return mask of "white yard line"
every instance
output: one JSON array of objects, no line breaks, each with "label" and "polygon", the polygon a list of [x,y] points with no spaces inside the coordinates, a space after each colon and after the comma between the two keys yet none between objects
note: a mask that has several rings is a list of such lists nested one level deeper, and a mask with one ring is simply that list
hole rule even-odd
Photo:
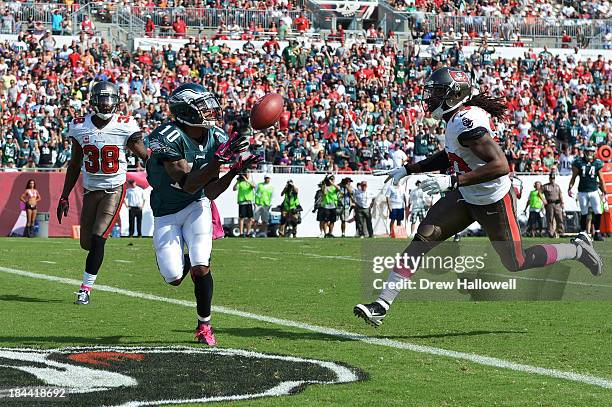
[{"label": "white yard line", "polygon": [[57,264],[56,262],[52,261],[47,261],[43,260],[38,262],[41,262],[39,263],[50,264]]},{"label": "white yard line", "polygon": [[[482,365],[513,370],[530,374],[534,374],[587,384],[612,390],[612,380],[589,375],[552,369],[517,363],[511,361],[469,353],[455,351],[381,338],[370,337],[365,335],[309,324],[251,313],[220,306],[214,306],[212,311],[287,327],[292,327],[304,330],[366,343],[374,345],[406,350],[427,354],[468,361]],[[96,290],[119,294],[131,297],[185,306],[195,308],[195,302],[165,297],[103,285],[96,285]],[[36,273],[4,267],[0,267],[0,272],[76,286],[82,281],[72,279]]]},{"label": "white yard line", "polygon": [[124,263],[132,263],[132,261],[117,259],[116,259],[112,261],[115,261],[113,262]]}]

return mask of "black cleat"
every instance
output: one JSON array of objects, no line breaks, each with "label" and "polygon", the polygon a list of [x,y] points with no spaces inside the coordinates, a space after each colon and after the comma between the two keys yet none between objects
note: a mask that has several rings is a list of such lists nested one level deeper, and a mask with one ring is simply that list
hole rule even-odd
[{"label": "black cleat", "polygon": [[592,245],[592,241],[588,234],[581,232],[571,242],[578,246],[579,256],[577,259],[589,269],[592,275],[597,276],[602,274],[603,263],[601,258]]},{"label": "black cleat", "polygon": [[77,299],[74,303],[78,305],[85,305],[89,304],[89,292],[85,290],[80,290],[76,293],[77,295]]},{"label": "black cleat", "polygon": [[598,232],[594,234],[593,240],[596,241],[604,241],[604,239],[602,235],[600,235],[602,234]]},{"label": "black cleat", "polygon": [[358,304],[354,307],[353,311],[356,316],[363,319],[368,323],[376,327],[381,325],[388,309],[379,301],[374,302],[369,304]]}]

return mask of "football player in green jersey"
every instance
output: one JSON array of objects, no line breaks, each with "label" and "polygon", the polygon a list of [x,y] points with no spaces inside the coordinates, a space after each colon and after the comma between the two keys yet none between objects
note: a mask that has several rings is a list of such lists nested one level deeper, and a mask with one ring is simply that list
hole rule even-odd
[{"label": "football player in green jersey", "polygon": [[603,167],[603,162],[595,157],[596,148],[593,146],[588,146],[584,152],[583,157],[576,157],[572,165],[572,176],[569,185],[568,193],[571,198],[573,195],[572,190],[574,185],[575,179],[579,177],[578,192],[578,199],[581,212],[581,232],[588,234],[591,228],[587,224],[587,220],[590,207],[593,212],[593,224],[595,232],[593,239],[599,241],[604,240],[600,233],[600,227],[602,212],[601,197],[599,191],[605,195],[605,185],[601,171]]},{"label": "football player in green jersey", "polygon": [[[161,125],[154,130],[149,137],[151,157],[147,163],[147,178],[153,189],[151,193],[151,206],[155,218],[153,240],[159,270],[166,282],[178,286],[189,272],[194,283],[197,308],[198,325],[195,333],[197,341],[212,346],[217,344],[210,324],[213,281],[210,271],[210,259],[212,247],[212,230],[211,201],[225,191],[238,173],[261,161],[259,156],[249,155],[244,158],[236,158],[249,144],[235,133],[231,138],[215,124],[220,112],[220,105],[215,96],[199,84],[190,83],[181,85],[173,91],[168,101],[174,120]],[[228,173],[219,178],[220,165],[235,161]],[[184,255],[184,245],[189,250]]]}]

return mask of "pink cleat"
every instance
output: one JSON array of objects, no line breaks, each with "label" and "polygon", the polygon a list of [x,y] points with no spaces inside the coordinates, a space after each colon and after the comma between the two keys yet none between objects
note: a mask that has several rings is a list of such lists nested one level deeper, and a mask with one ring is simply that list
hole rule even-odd
[{"label": "pink cleat", "polygon": [[195,333],[195,337],[196,341],[200,343],[204,343],[212,347],[217,345],[216,339],[214,335],[212,327],[208,324],[200,324],[197,329]]}]

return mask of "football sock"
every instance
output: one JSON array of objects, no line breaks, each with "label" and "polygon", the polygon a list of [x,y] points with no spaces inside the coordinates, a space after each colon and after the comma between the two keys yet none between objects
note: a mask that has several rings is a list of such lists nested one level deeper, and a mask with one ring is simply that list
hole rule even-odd
[{"label": "football sock", "polygon": [[393,302],[396,297],[400,292],[402,283],[403,282],[409,279],[409,278],[392,271],[389,275],[386,283],[377,300],[379,303],[382,301],[389,305],[384,308],[388,309]]},{"label": "football sock", "polygon": [[580,222],[581,231],[584,232],[588,233],[587,228],[587,215],[581,215]]},{"label": "football sock", "polygon": [[93,235],[91,239],[91,246],[86,260],[85,271],[90,274],[97,275],[100,268],[102,264],[104,256],[104,251],[106,239],[96,235]]},{"label": "football sock", "polygon": [[92,288],[95,282],[97,275],[93,274],[91,274],[85,271],[83,274],[82,283],[80,289],[83,290],[87,291],[91,291]]},{"label": "football sock", "polygon": [[189,254],[184,254],[184,259],[183,274],[181,280],[181,281],[189,274],[191,267],[190,259]]},{"label": "football sock", "polygon": [[[194,285],[194,292],[196,299],[198,319],[201,321],[206,318],[210,319],[212,298],[213,294],[213,280],[212,275],[210,272],[202,276],[200,275],[193,277]],[[208,322],[207,320],[202,322]]]},{"label": "football sock", "polygon": [[593,223],[596,234],[600,232],[600,226],[602,214],[594,214],[593,217]]}]

